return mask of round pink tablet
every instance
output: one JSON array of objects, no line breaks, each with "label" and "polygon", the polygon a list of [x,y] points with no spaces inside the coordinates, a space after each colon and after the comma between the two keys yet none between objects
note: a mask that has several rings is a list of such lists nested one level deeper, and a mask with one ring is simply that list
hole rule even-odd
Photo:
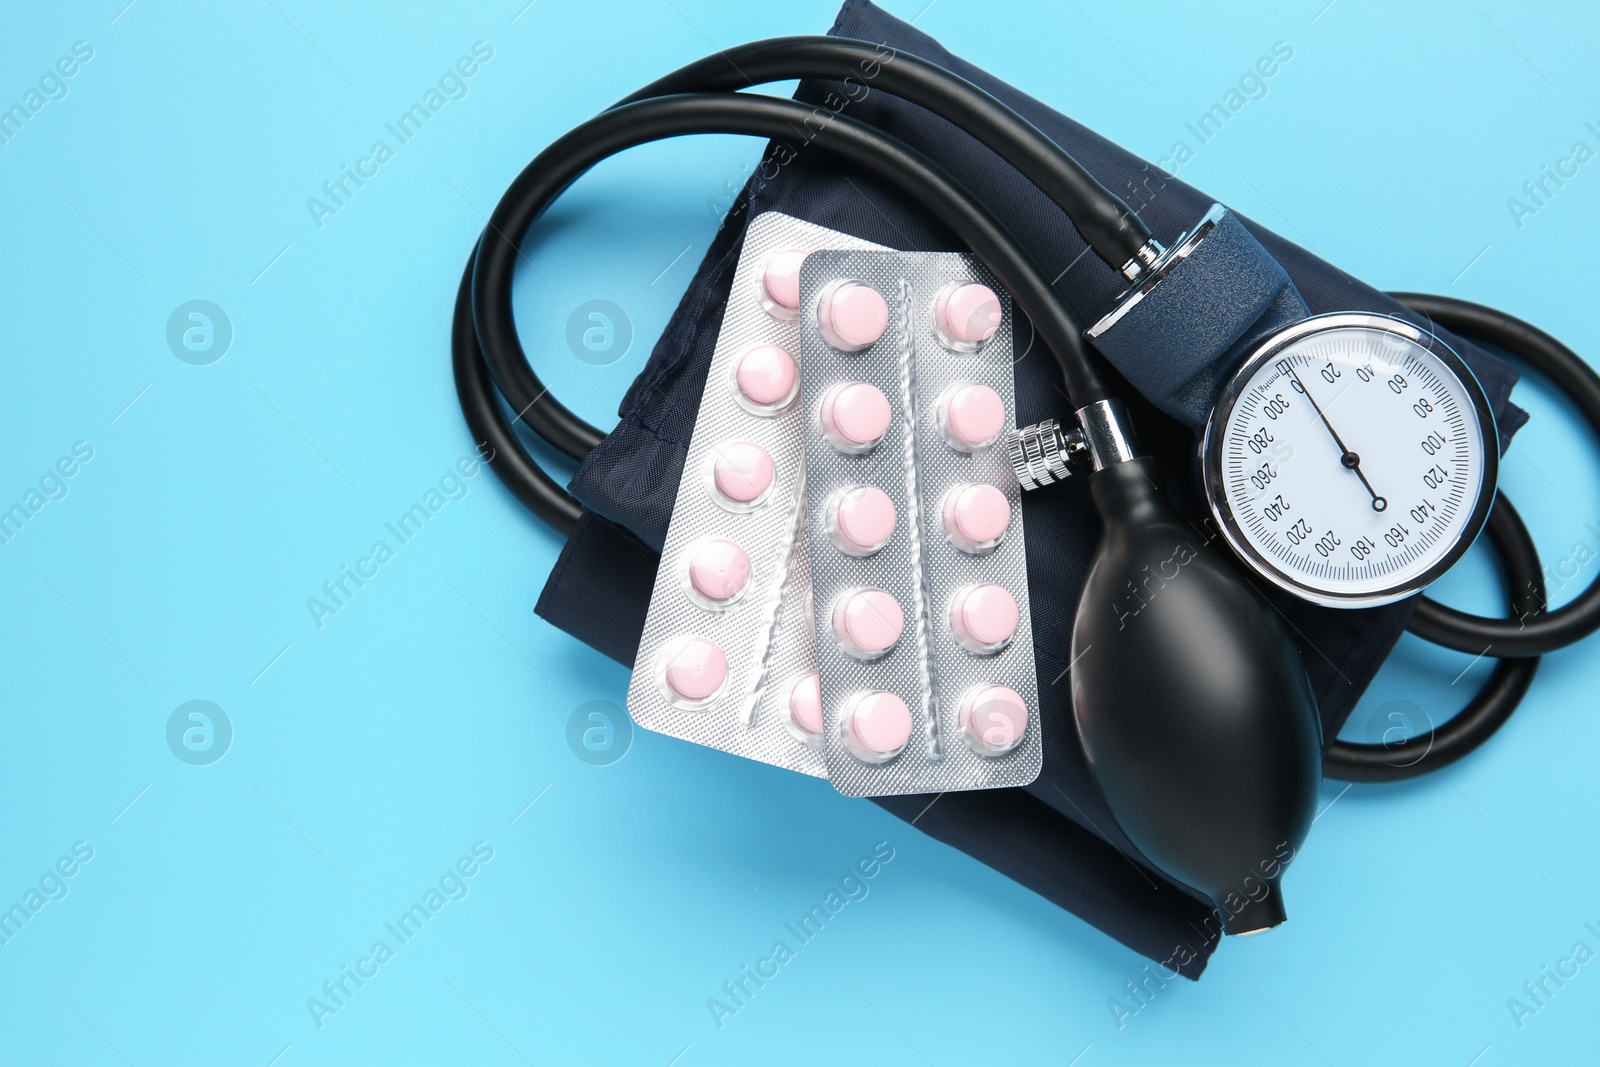
[{"label": "round pink tablet", "polygon": [[728,667],[724,654],[715,643],[700,637],[689,637],[668,647],[663,673],[664,684],[673,696],[686,702],[697,703],[708,700],[721,689],[727,679]]},{"label": "round pink tablet", "polygon": [[954,635],[963,647],[977,654],[988,654],[998,651],[1011,641],[1018,627],[1020,618],[1018,606],[1012,594],[1002,586],[987,584],[966,587],[957,591],[951,606],[950,621]]},{"label": "round pink tablet", "polygon": [[878,443],[889,428],[891,417],[890,405],[883,393],[873,385],[862,382],[847,382],[834,386],[824,397],[820,406],[820,417],[825,434],[840,451],[856,454],[868,451]]},{"label": "round pink tablet", "polygon": [[944,499],[943,517],[946,533],[958,548],[973,555],[994,548],[1008,528],[1011,516],[1009,501],[999,489],[987,483],[970,483],[953,488]]},{"label": "round pink tablet", "polygon": [[970,691],[962,701],[959,718],[969,744],[978,753],[989,756],[1004,755],[1017,747],[1026,732],[1029,716],[1028,708],[1019,694],[1005,686],[988,686]]},{"label": "round pink tablet", "polygon": [[961,345],[980,345],[990,339],[998,329],[1002,319],[1002,305],[997,295],[988,286],[976,283],[958,285],[940,296],[935,306],[935,320],[938,330],[949,340]]},{"label": "round pink tablet", "polygon": [[862,283],[850,281],[838,285],[825,292],[819,308],[819,325],[825,338],[835,347],[848,352],[859,351],[876,342],[885,332],[888,322],[888,307],[883,297],[876,289]]},{"label": "round pink tablet", "polygon": [[739,361],[735,375],[736,385],[741,395],[752,404],[761,408],[775,408],[786,404],[795,394],[798,375],[796,364],[791,355],[781,347],[770,345],[752,347]]},{"label": "round pink tablet", "polygon": [[790,249],[777,252],[769,256],[764,266],[762,281],[763,302],[772,315],[782,318],[795,318],[799,305],[799,278],[801,266],[808,253],[800,249]]},{"label": "round pink tablet", "polygon": [[693,548],[689,556],[688,565],[689,582],[695,593],[707,600],[720,604],[735,598],[743,591],[750,577],[750,563],[747,553],[737,544],[727,539],[711,539]]},{"label": "round pink tablet", "polygon": [[852,656],[864,660],[876,659],[888,652],[900,638],[904,625],[903,610],[893,596],[879,589],[858,589],[846,590],[836,603],[832,620],[835,635],[843,649]]},{"label": "round pink tablet", "polygon": [[827,506],[827,517],[831,541],[845,554],[858,557],[870,555],[882,548],[893,534],[897,517],[896,508],[886,493],[874,486],[855,485],[839,490],[832,495]]},{"label": "round pink tablet", "polygon": [[803,676],[794,683],[789,692],[787,704],[790,722],[796,732],[809,741],[820,740],[823,732],[823,721],[819,679],[819,675],[814,672]]},{"label": "round pink tablet", "polygon": [[752,504],[761,499],[770,487],[774,477],[774,467],[771,457],[764,448],[754,442],[739,441],[716,448],[713,466],[713,480],[717,493],[726,500],[739,505]]},{"label": "round pink tablet", "polygon": [[901,753],[909,739],[913,724],[911,712],[900,697],[886,691],[872,691],[856,695],[847,706],[845,740],[853,753],[865,762],[876,763],[886,762]]},{"label": "round pink tablet", "polygon": [[939,425],[948,443],[958,451],[973,452],[988,446],[999,436],[1004,427],[1006,414],[1004,403],[996,391],[983,384],[967,383],[953,386],[941,396],[938,411]]}]

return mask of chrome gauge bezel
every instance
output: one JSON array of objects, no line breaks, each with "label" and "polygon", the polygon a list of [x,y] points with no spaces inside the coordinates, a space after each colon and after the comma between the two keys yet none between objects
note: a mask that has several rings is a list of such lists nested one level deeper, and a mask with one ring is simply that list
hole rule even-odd
[{"label": "chrome gauge bezel", "polygon": [[[1449,570],[1469,549],[1483,529],[1495,498],[1500,450],[1497,424],[1486,392],[1472,370],[1442,339],[1406,320],[1378,313],[1331,313],[1305,318],[1271,335],[1248,356],[1230,378],[1208,418],[1201,446],[1202,475],[1207,503],[1220,533],[1242,561],[1273,585],[1311,603],[1338,608],[1366,608],[1392,603],[1418,593]],[[1476,411],[1483,463],[1475,507],[1453,543],[1429,569],[1404,582],[1372,592],[1343,593],[1311,585],[1291,576],[1256,549],[1245,535],[1227,499],[1222,456],[1225,429],[1235,407],[1258,370],[1290,346],[1319,333],[1352,329],[1363,329],[1399,336],[1425,349],[1458,379]]]}]

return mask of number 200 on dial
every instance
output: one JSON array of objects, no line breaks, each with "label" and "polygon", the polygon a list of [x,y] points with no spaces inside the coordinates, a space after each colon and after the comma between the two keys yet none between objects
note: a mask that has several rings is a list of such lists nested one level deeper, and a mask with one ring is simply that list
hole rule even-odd
[{"label": "number 200 on dial", "polygon": [[1313,316],[1275,334],[1246,360],[1224,391],[1208,423],[1203,448],[1207,500],[1225,538],[1246,563],[1273,583],[1305,599],[1330,606],[1363,607],[1392,602],[1424,588],[1460,558],[1481,530],[1494,494],[1499,442],[1489,401],[1471,370],[1441,340],[1403,320],[1371,313]]}]

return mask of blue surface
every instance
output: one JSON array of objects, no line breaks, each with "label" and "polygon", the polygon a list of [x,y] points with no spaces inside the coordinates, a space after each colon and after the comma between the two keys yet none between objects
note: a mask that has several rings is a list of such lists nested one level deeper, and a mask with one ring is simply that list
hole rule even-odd
[{"label": "blue surface", "polygon": [[[0,149],[1,505],[41,505],[0,550],[0,903],[40,907],[0,948],[4,1062],[323,1064],[359,1062],[898,1063],[1529,1063],[1591,1060],[1600,1016],[1600,962],[1585,965],[1519,1026],[1507,1001],[1600,932],[1593,643],[1548,660],[1525,707],[1485,752],[1441,776],[1399,788],[1324,788],[1325,808],[1287,883],[1293,920],[1268,936],[1224,945],[1200,985],[1167,984],[1134,1013],[1123,984],[1141,978],[1142,959],[989,871],[826,785],[639,731],[596,766],[569,742],[569,720],[589,701],[621,702],[627,673],[546,627],[530,610],[559,545],[484,472],[449,477],[472,446],[455,407],[445,339],[455,283],[484,213],[535,150],[616,97],[717,45],[828,27],[832,0],[761,6],[694,0],[370,5],[111,1],[12,7],[0,38],[0,107],[19,101],[80,40],[94,50]],[[1600,150],[1594,15],[1574,4],[1535,14],[1507,0],[1381,6],[1345,0],[1155,13],[1098,0],[1053,9],[938,0],[917,21],[953,48],[1140,153],[1160,160],[1190,141],[1181,175],[1376,285],[1455,293],[1521,313],[1587,353],[1600,351],[1590,239],[1600,224],[1600,163],[1587,163],[1519,226],[1506,202],[1580,140]],[[517,281],[525,342],[561,397],[605,425],[759,147],[705,138],[631,153],[581,182]],[[1524,384],[1516,399],[1535,413],[1505,466],[1504,484],[1531,525],[1562,600],[1600,571],[1600,476],[1590,443],[1558,400]],[[1402,699],[1443,719],[1488,668],[1405,640],[1346,733],[1373,736]],[[894,859],[720,1028],[707,1006],[880,841]],[[567,315],[594,298],[625,308],[633,344],[608,367],[569,354]],[[1281,39],[1294,57],[1204,146],[1185,129]],[[384,131],[480,41],[494,50],[404,145]],[[197,352],[168,344],[168,318],[192,299],[223,308],[232,344]],[[381,138],[394,152],[319,228],[305,202]],[[1477,552],[1440,594],[1463,607],[1494,608],[1491,568]],[[377,571],[320,627],[306,604],[347,565]],[[434,487],[439,508],[404,544],[386,529]],[[404,941],[388,929],[433,887],[438,910]],[[373,975],[336,1003],[322,992],[348,965]],[[222,708],[205,723],[174,712],[194,699]],[[925,0],[888,5],[910,19]]]}]

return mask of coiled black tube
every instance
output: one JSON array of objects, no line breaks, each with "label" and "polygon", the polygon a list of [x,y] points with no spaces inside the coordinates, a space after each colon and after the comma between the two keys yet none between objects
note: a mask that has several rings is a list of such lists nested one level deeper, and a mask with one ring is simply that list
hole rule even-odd
[{"label": "coiled black tube", "polygon": [[[520,173],[495,209],[469,263],[470,291],[458,298],[452,349],[463,411],[476,438],[499,443],[491,465],[527,505],[558,530],[569,531],[578,514],[576,502],[544,475],[518,442],[494,397],[494,386],[537,434],[566,455],[581,458],[599,442],[600,433],[554,399],[532,370],[519,340],[512,310],[512,280],[522,240],[553,201],[594,164],[629,147],[676,136],[703,133],[743,134],[776,138],[791,136],[813,117],[812,109],[792,101],[756,95],[713,93],[656,97],[618,106],[586,122],[552,143]],[[837,115],[810,130],[809,145],[835,154],[907,193],[939,216],[992,271],[1031,320],[1046,348],[1055,356],[1074,406],[1082,407],[1110,396],[1074,315],[1029,254],[999,220],[941,168],[900,141],[845,116]],[[488,374],[470,365],[475,360],[487,363]]]},{"label": "coiled black tube", "polygon": [[812,109],[823,122],[830,111],[843,110],[877,89],[904,98],[944,118],[985,145],[1041,189],[1062,209],[1089,246],[1110,266],[1120,270],[1150,241],[1151,231],[1126,203],[1106,188],[1063,149],[1007,105],[973,83],[928,60],[878,44],[829,36],[792,36],[751,42],[705,57],[655,81],[624,100],[624,104],[654,97],[687,92],[733,91],[788,79],[833,79],[841,84],[825,110]]},{"label": "coiled black tube", "polygon": [[[1365,744],[1335,739],[1324,751],[1324,776],[1359,783],[1393,782],[1418,777],[1450,765],[1478,748],[1508,720],[1530,687],[1539,663],[1538,657],[1501,659],[1481,690],[1463,710],[1440,726],[1395,743]],[[1499,555],[1509,589],[1512,615],[1533,617],[1543,608],[1544,584],[1539,560],[1531,535],[1504,494],[1498,496],[1485,528]]]},{"label": "coiled black tube", "polygon": [[[1578,410],[1594,434],[1600,439],[1600,377],[1572,350],[1540,329],[1501,311],[1453,298],[1412,293],[1391,293],[1396,300],[1463,337],[1499,349],[1550,380]],[[1567,647],[1600,629],[1600,581],[1599,577],[1567,604],[1550,611],[1543,601],[1542,583],[1539,607],[1546,609],[1536,616],[1516,616],[1506,619],[1475,616],[1422,597],[1410,628],[1423,638],[1458,651],[1504,657],[1535,656]]]}]

